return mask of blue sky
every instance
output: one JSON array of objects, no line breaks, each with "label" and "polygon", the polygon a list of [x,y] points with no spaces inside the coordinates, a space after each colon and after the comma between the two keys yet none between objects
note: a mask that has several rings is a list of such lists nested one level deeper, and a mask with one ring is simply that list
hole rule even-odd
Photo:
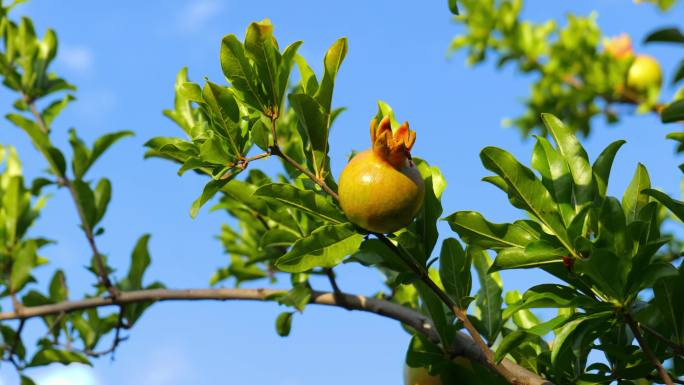
[{"label": "blue sky", "polygon": [[[154,261],[146,276],[176,288],[205,287],[213,271],[228,261],[215,237],[227,216],[203,210],[195,221],[188,216],[190,204],[200,193],[204,180],[194,175],[176,176],[176,166],[160,160],[143,160],[143,144],[149,137],[178,135],[182,132],[160,113],[172,104],[175,73],[186,65],[193,80],[199,81],[205,76],[222,83],[218,54],[221,37],[231,32],[241,36],[250,21],[271,18],[281,46],[297,40],[305,40],[300,52],[318,72],[326,49],[339,36],[349,37],[349,53],[338,77],[333,104],[349,108],[336,123],[331,139],[332,171],[338,175],[349,151],[368,147],[367,126],[379,98],[393,105],[399,119],[409,121],[419,136],[413,153],[440,167],[449,182],[444,198],[445,214],[464,209],[479,210],[494,222],[520,218],[499,191],[479,180],[486,174],[477,157],[481,148],[488,145],[504,147],[528,163],[533,142],[521,140],[518,131],[501,127],[501,120],[521,112],[520,99],[527,95],[529,80],[508,69],[497,73],[491,64],[468,69],[461,54],[447,59],[449,41],[460,29],[451,20],[445,0],[415,1],[263,1],[212,0],[151,2],[123,1],[108,3],[77,0],[66,2],[35,0],[18,8],[17,13],[31,16],[41,34],[47,26],[57,29],[61,47],[55,69],[78,87],[77,100],[55,123],[55,140],[66,149],[68,128],[75,127],[88,142],[108,131],[132,129],[137,135],[118,144],[92,169],[92,176],[106,176],[113,182],[113,199],[98,244],[123,277],[136,238],[151,232],[150,250]],[[274,332],[274,319],[282,309],[271,303],[161,303],[149,310],[117,352],[115,360],[96,360],[94,368],[53,366],[33,372],[41,385],[195,384],[284,385],[399,384],[408,337],[396,323],[375,316],[313,306],[295,317],[291,337],[282,339]],[[639,160],[648,167],[654,185],[677,195],[681,173],[676,167],[683,159],[672,156],[674,145],[663,137],[677,127],[661,125],[653,116],[627,116],[621,125],[608,128],[597,122],[594,136],[584,143],[593,158],[611,141],[622,138],[629,141],[618,156],[609,191],[620,196]],[[560,19],[569,11],[583,15],[597,8],[600,25],[607,34],[630,33],[639,41],[651,28],[684,20],[683,5],[664,16],[649,5],[637,6],[626,0],[556,2],[527,0],[524,16],[535,20]],[[55,192],[33,232],[59,241],[43,251],[53,264],[39,272],[39,278],[47,278],[56,266],[66,269],[73,295],[86,291],[93,279],[83,268],[89,257],[87,245],[78,227],[75,211],[64,191]],[[46,166],[23,134],[6,122],[0,130],[0,143],[16,145],[30,177],[38,176]],[[381,288],[380,274],[348,265],[339,269],[340,285],[344,291],[370,294]],[[546,278],[540,273],[527,270],[503,273],[505,288],[523,290]],[[636,46],[637,50],[655,55],[669,74],[684,51],[665,46]],[[0,385],[17,384],[17,378],[9,366],[0,367]],[[36,320],[26,327],[26,337],[37,336],[43,328]],[[2,90],[0,104],[3,114],[8,110],[10,95]],[[274,160],[258,164],[273,172]],[[325,281],[316,282],[317,288],[328,289]]]}]

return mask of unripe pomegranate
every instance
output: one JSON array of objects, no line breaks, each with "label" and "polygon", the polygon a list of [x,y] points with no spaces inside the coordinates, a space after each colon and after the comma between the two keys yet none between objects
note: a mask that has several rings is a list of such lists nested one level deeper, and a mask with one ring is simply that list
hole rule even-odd
[{"label": "unripe pomegranate", "polygon": [[658,61],[653,57],[646,55],[637,55],[634,60],[629,69],[627,77],[627,86],[632,89],[639,92],[647,91],[652,88],[659,88],[662,82],[662,72]]},{"label": "unripe pomegranate", "polygon": [[421,367],[414,368],[407,365],[405,365],[404,370],[404,381],[405,385],[442,385],[441,379],[437,376],[431,376],[425,368]]},{"label": "unripe pomegranate", "polygon": [[350,221],[360,227],[376,233],[390,233],[407,226],[421,208],[424,195],[424,183],[420,173],[411,160],[410,151],[415,141],[415,132],[410,130],[407,123],[402,124],[393,134],[389,116],[385,116],[378,125],[373,119],[370,129],[372,147],[354,156],[341,173],[339,180],[339,198],[342,209]]}]

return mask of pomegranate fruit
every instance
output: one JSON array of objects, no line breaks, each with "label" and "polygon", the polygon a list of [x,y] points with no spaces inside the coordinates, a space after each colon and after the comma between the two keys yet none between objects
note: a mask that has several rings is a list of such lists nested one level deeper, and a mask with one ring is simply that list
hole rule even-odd
[{"label": "pomegranate fruit", "polygon": [[659,88],[662,82],[662,72],[658,61],[653,57],[646,55],[637,55],[634,60],[629,69],[627,77],[627,86],[632,89],[639,92],[643,92],[653,88]]},{"label": "pomegranate fruit", "polygon": [[608,39],[604,43],[604,48],[607,53],[611,56],[619,60],[631,58],[633,54],[633,51],[631,39],[629,35],[625,33],[621,34],[621,35]]},{"label": "pomegranate fruit", "polygon": [[437,376],[431,376],[425,368],[421,367],[413,368],[406,365],[404,367],[404,381],[405,385],[442,385],[441,379]]},{"label": "pomegranate fruit", "polygon": [[381,233],[390,233],[405,227],[410,223],[421,208],[424,195],[424,184],[421,174],[411,160],[410,151],[415,141],[415,132],[410,130],[406,121],[393,134],[389,116],[385,116],[378,125],[373,118],[370,129],[372,147],[354,156],[342,171],[339,180],[339,198],[342,209],[349,220],[358,226],[372,232]]}]

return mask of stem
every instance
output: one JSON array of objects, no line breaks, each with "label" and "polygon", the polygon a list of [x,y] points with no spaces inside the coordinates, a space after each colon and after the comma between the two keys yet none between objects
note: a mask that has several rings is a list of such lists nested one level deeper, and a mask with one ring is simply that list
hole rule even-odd
[{"label": "stem", "polygon": [[640,329],[638,324],[632,317],[630,313],[625,313],[624,318],[626,322],[629,326],[633,333],[637,341],[641,347],[643,352],[646,356],[656,368],[659,375],[666,385],[675,385],[672,379],[668,373],[654,353],[650,346],[641,334]]},{"label": "stem", "polygon": [[21,319],[13,341],[8,354],[9,359],[13,361],[13,357],[18,346],[19,342],[21,339],[21,334],[23,330],[25,323],[26,319]]},{"label": "stem", "polygon": [[[59,170],[52,170],[60,179],[61,184],[65,186],[69,191],[77,210],[81,225],[93,254],[95,258],[100,282],[107,290],[112,297],[117,297],[117,290],[112,284],[109,278],[106,268],[106,264],[102,255],[98,250],[95,240],[93,230],[86,220],[84,209],[79,203],[77,193],[72,181],[68,179],[65,175],[60,175]],[[47,134],[49,130],[41,114],[38,110],[34,101],[30,99],[27,95],[23,96],[42,131]]]},{"label": "stem", "polygon": [[333,268],[324,268],[325,273],[328,278],[330,284],[337,301],[344,307],[351,311],[348,306],[344,300],[344,297],[337,283],[335,274]]},{"label": "stem", "polygon": [[475,342],[480,348],[486,356],[490,367],[496,369],[493,352],[490,349],[477,330],[468,318],[465,310],[459,307],[457,303],[442,290],[429,276],[428,271],[414,261],[411,257],[406,255],[401,249],[385,236],[380,233],[375,235],[389,248],[402,259],[402,260],[440,299],[444,303],[453,311],[455,315],[462,323]]},{"label": "stem", "polygon": [[279,157],[286,161],[286,162],[305,175],[317,184],[328,194],[338,201],[339,201],[339,195],[328,186],[323,179],[319,178],[310,171],[283,152],[280,148],[277,141],[277,117],[271,117],[271,124],[273,139],[273,145],[271,148],[271,154]]}]

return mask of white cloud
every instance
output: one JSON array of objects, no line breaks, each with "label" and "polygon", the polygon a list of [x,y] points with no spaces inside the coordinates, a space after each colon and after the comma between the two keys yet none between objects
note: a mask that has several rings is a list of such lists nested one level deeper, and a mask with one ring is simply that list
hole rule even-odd
[{"label": "white cloud", "polygon": [[73,364],[68,366],[53,366],[42,373],[33,376],[36,383],[40,385],[102,385],[93,369],[84,365]]},{"label": "white cloud", "polygon": [[88,47],[80,46],[70,46],[66,45],[61,47],[58,57],[62,64],[70,70],[82,72],[91,70],[93,65],[94,60],[92,51]]},{"label": "white cloud", "polygon": [[179,23],[181,30],[186,32],[199,30],[202,26],[210,21],[214,17],[220,13],[222,9],[222,5],[216,0],[197,0],[191,2],[181,10],[179,17]]}]

